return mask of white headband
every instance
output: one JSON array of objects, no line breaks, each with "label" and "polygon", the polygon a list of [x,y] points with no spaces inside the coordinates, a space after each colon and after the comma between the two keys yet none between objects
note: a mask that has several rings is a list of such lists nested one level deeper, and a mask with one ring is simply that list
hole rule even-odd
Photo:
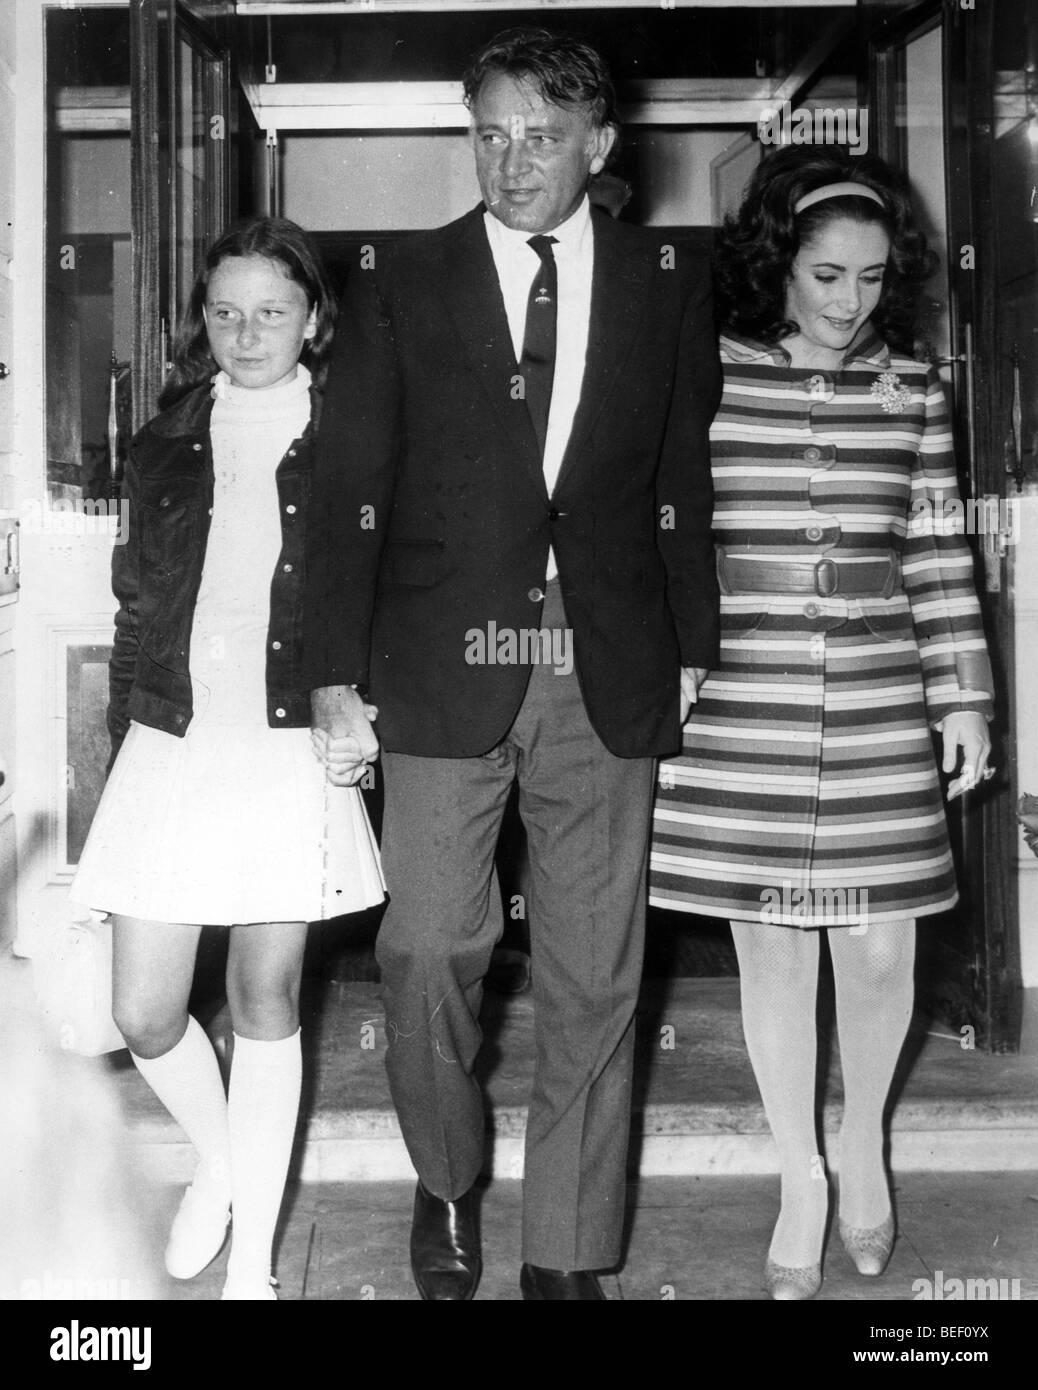
[{"label": "white headband", "polygon": [[886,206],[883,200],[874,190],[859,182],[846,181],[825,185],[803,196],[793,207],[794,216],[821,201],[840,196],[855,196],[873,200],[886,210]]}]

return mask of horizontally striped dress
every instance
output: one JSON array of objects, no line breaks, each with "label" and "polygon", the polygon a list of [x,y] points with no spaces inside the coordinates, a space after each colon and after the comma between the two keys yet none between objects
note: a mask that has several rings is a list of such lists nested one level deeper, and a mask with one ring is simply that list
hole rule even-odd
[{"label": "horizontally striped dress", "polygon": [[712,429],[716,540],[729,554],[747,558],[861,561],[900,551],[903,588],[888,598],[723,592],[720,666],[708,676],[685,730],[682,755],[661,764],[650,869],[650,901],[659,906],[736,919],[807,927],[862,924],[938,913],[955,904],[957,894],[930,728],[953,710],[993,711],[991,675],[961,516],[946,401],[935,369],[891,352],[866,323],[835,372],[791,367],[785,350],[723,336],[724,395]]}]

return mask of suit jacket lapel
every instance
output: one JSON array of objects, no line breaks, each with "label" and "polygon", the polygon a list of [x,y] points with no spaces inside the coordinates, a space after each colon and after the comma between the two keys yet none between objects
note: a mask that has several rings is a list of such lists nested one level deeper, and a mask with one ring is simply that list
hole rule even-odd
[{"label": "suit jacket lapel", "polygon": [[628,253],[622,234],[608,215],[593,209],[594,258],[588,342],[580,400],[555,486],[556,494],[576,464],[583,446],[599,413],[616,388],[616,381],[630,353],[647,306],[650,267],[646,258]]},{"label": "suit jacket lapel", "polygon": [[515,379],[518,374],[502,293],[483,221],[484,208],[482,204],[460,221],[456,240],[443,252],[436,285],[472,370],[480,380],[507,438],[526,466],[537,489],[548,500],[535,432],[524,400],[515,398]]}]

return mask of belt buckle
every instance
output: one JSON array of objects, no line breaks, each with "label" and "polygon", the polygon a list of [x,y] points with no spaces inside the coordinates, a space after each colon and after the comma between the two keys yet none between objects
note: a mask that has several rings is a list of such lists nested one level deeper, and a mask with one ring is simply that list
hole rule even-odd
[{"label": "belt buckle", "polygon": [[839,582],[839,574],[837,566],[831,559],[823,559],[815,565],[815,590],[818,595],[824,597],[829,597],[837,593]]}]

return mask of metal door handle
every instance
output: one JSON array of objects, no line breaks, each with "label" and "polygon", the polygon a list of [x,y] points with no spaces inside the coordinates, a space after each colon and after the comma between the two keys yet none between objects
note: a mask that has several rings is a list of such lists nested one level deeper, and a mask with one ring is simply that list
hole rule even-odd
[{"label": "metal door handle", "polygon": [[8,533],[6,539],[6,556],[3,571],[4,576],[17,576],[20,572],[20,556],[19,533],[18,529],[19,523],[15,521],[12,528]]}]

